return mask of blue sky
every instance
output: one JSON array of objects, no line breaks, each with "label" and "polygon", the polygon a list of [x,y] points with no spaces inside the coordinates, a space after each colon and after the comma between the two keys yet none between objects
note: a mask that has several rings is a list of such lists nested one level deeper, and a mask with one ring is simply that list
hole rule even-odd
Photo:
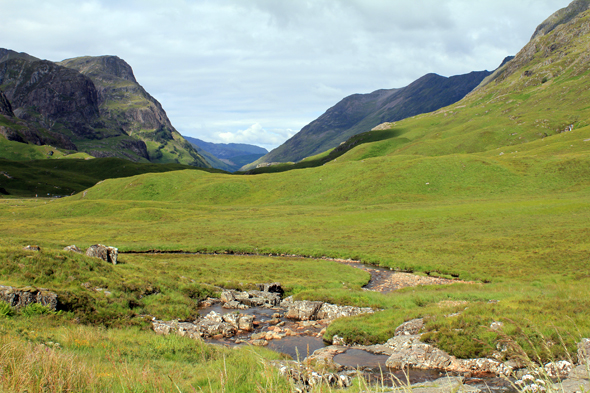
[{"label": "blue sky", "polygon": [[130,63],[140,84],[161,102],[173,124],[182,134],[213,142],[235,142],[256,144],[270,149],[276,147],[347,95],[370,92],[378,89],[402,87],[430,72],[448,76],[497,67],[505,56],[516,54],[529,40],[537,25],[554,12],[568,5],[568,0],[241,0],[91,0],[0,0],[3,21],[0,27],[0,46],[53,61],[85,55],[116,55]]}]

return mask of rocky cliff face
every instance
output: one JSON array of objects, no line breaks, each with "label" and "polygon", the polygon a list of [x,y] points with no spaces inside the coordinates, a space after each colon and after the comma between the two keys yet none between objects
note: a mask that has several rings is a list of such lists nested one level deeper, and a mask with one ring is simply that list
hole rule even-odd
[{"label": "rocky cliff face", "polygon": [[547,34],[554,30],[558,26],[569,22],[581,13],[589,9],[590,7],[590,0],[575,0],[566,7],[557,11],[537,27],[531,39],[532,40]]},{"label": "rocky cliff face", "polygon": [[197,152],[173,127],[160,104],[137,83],[132,69],[127,63],[115,56],[87,57],[66,60],[58,64],[6,49],[0,49],[0,90],[4,91],[5,97],[13,112],[14,119],[8,121],[1,132],[9,140],[40,145],[49,144],[63,149],[84,151],[96,157],[119,157],[135,161],[174,162],[204,167],[210,166]]},{"label": "rocky cliff face", "polygon": [[448,78],[435,74],[428,74],[419,79],[408,86],[400,89],[379,90],[369,94],[356,94],[345,98],[320,117],[305,127],[292,138],[254,163],[253,166],[260,163],[298,161],[306,157],[314,155],[335,147],[353,136],[370,130],[374,127],[385,122],[392,122],[423,113],[430,112],[457,102],[476,87],[483,79],[492,73],[486,71],[480,71]]},{"label": "rocky cliff face", "polygon": [[17,116],[24,120],[37,121],[49,129],[53,122],[62,121],[72,132],[76,133],[87,124],[93,124],[99,117],[97,90],[90,79],[79,73],[48,61],[29,61],[21,59],[11,59],[0,63],[0,83]]},{"label": "rocky cliff face", "polygon": [[10,103],[4,93],[0,91],[0,114],[5,116],[14,117],[14,115],[11,104]]},{"label": "rocky cliff face", "polygon": [[148,93],[136,80],[131,67],[123,60],[115,56],[102,56],[98,57],[83,57],[65,60],[58,64],[79,72],[92,80],[97,89],[100,115],[109,127],[122,129],[127,134],[145,143],[150,160],[161,162],[176,162],[201,166],[208,166],[207,162],[197,153],[196,149],[181,136],[172,125],[160,103]]}]

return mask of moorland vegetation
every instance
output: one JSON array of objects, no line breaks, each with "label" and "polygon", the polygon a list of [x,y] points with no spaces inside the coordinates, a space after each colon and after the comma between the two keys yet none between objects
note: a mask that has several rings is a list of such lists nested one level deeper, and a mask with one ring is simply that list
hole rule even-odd
[{"label": "moorland vegetation", "polygon": [[[211,348],[185,338],[156,337],[146,327],[146,316],[186,318],[194,315],[197,299],[217,293],[220,287],[244,289],[262,281],[281,281],[295,298],[380,308],[382,312],[337,320],[326,330],[326,340],[337,334],[350,342],[373,343],[386,341],[401,322],[418,317],[425,317],[425,340],[460,358],[492,356],[507,338],[519,344],[531,358],[543,362],[570,356],[581,337],[590,337],[590,322],[584,313],[590,307],[590,179],[590,58],[587,44],[590,39],[590,12],[585,12],[534,38],[519,54],[462,101],[438,111],[397,122],[389,130],[369,132],[362,143],[352,143],[337,155],[311,158],[322,165],[251,175],[233,175],[191,170],[144,174],[107,180],[73,196],[57,200],[3,198],[0,202],[0,251],[4,261],[0,284],[51,288],[61,293],[67,306],[60,314],[23,315],[9,310],[1,323],[0,338],[14,354],[40,353],[38,344],[46,345],[42,356],[55,356],[54,364],[82,364],[59,379],[80,378],[77,390],[93,391],[87,380],[121,386],[120,391],[138,390],[155,391],[200,389],[235,391],[288,391],[289,385],[261,360],[278,356],[264,350]],[[323,257],[359,260],[417,274],[465,279],[475,283],[409,288],[386,295],[361,290],[370,277]],[[60,250],[70,244],[86,247],[98,242],[116,246],[123,252],[180,251],[225,254],[199,255],[122,254],[121,265],[113,266]],[[307,256],[320,259],[261,258],[266,254]],[[21,250],[26,244],[40,244],[41,253]],[[491,323],[503,322],[503,332],[490,330]],[[89,289],[106,288],[113,296]],[[226,253],[253,253],[249,256],[230,256]],[[17,370],[16,365],[3,365],[4,370]],[[75,369],[89,372],[81,377]]]}]

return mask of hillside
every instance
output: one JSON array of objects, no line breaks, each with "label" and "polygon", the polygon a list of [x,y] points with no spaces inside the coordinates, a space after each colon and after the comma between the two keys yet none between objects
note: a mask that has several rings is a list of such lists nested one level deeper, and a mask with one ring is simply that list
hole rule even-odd
[{"label": "hillside", "polygon": [[129,65],[115,56],[91,57],[65,60],[59,64],[44,60],[39,60],[26,54],[3,49],[0,53],[0,90],[10,103],[15,116],[0,115],[2,133],[7,140],[39,146],[50,145],[61,150],[85,152],[95,157],[118,157],[140,162],[153,162],[158,163],[175,162],[204,167],[209,165],[196,151],[172,126],[160,104],[138,84]]},{"label": "hillside", "polygon": [[215,168],[233,172],[238,171],[241,167],[257,160],[269,152],[265,149],[258,146],[247,144],[231,143],[227,144],[223,143],[212,143],[203,141],[199,139],[185,136],[184,138],[192,144],[208,161]]},{"label": "hillside", "polygon": [[283,144],[266,155],[252,165],[244,166],[244,170],[252,168],[261,163],[282,162],[296,162],[306,157],[315,155],[337,146],[352,136],[367,131],[384,122],[393,122],[420,114],[433,111],[456,102],[461,99],[478,85],[491,72],[481,71],[447,78],[436,74],[427,74],[406,87],[399,89],[379,90],[369,94],[356,94],[345,98],[317,119],[305,127],[298,133]]}]

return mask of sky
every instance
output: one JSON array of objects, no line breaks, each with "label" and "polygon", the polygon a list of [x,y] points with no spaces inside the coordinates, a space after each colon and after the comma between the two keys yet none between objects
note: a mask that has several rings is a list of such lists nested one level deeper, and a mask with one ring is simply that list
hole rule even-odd
[{"label": "sky", "polygon": [[55,61],[81,56],[116,55],[130,64],[139,83],[162,104],[174,126],[181,134],[217,143],[250,143],[270,149],[277,147],[346,96],[378,90],[403,87],[427,73],[449,76],[496,68],[506,56],[516,54],[530,39],[537,25],[557,10],[567,6],[571,0],[166,0],[0,0],[0,47]]}]

